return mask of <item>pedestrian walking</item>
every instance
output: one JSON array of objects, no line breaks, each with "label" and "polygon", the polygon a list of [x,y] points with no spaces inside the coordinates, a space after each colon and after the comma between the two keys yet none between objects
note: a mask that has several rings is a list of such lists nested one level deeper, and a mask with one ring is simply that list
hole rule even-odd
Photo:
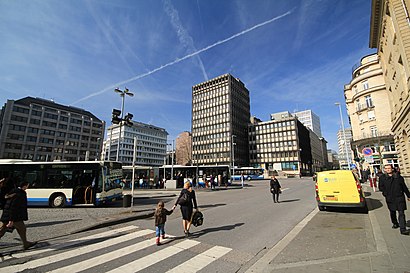
[{"label": "pedestrian walking", "polygon": [[173,213],[174,207],[170,210],[168,210],[164,207],[164,203],[163,201],[159,201],[154,215],[155,217],[156,238],[156,244],[160,246],[160,238],[165,239],[165,224],[167,219],[167,215],[171,215]]},{"label": "pedestrian walking", "polygon": [[213,174],[210,176],[210,185],[211,189],[216,189],[215,184],[215,178]]},{"label": "pedestrian walking", "polygon": [[[400,228],[401,234],[405,235],[409,235],[409,231],[406,227],[405,213],[404,212],[407,208],[405,195],[407,196],[407,200],[410,201],[410,194],[409,190],[406,185],[403,177],[399,173],[394,173],[392,165],[385,165],[384,169],[385,173],[380,177],[379,188],[386,200],[387,205],[390,212],[390,216],[394,229]],[[397,215],[396,211],[398,211],[398,220]]]},{"label": "pedestrian walking", "polygon": [[274,203],[279,203],[279,195],[281,192],[281,186],[279,182],[274,175],[271,177],[270,184],[270,191],[272,194]]},{"label": "pedestrian walking", "polygon": [[184,231],[185,237],[186,237],[190,236],[189,231],[191,224],[191,217],[193,212],[193,208],[195,208],[195,210],[198,210],[196,197],[195,192],[192,188],[190,182],[186,182],[177,200],[175,204],[172,209],[176,209],[174,208],[178,205],[180,205],[180,208],[182,216],[182,223]]},{"label": "pedestrian walking", "polygon": [[245,178],[243,173],[241,173],[241,178],[240,176],[241,182],[242,189],[244,186],[244,182]]},{"label": "pedestrian walking", "polygon": [[0,229],[0,238],[3,237],[8,228],[15,228],[19,235],[23,244],[23,249],[26,250],[35,245],[38,242],[31,242],[27,240],[26,231],[26,227],[24,221],[28,220],[27,201],[26,189],[28,188],[28,182],[22,182],[17,189],[10,191],[5,197],[6,201],[1,218]]}]

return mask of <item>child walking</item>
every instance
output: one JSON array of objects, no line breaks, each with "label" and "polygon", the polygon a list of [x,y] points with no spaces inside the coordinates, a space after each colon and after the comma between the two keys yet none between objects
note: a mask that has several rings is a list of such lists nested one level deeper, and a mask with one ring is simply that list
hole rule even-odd
[{"label": "child walking", "polygon": [[172,214],[173,210],[174,209],[168,210],[164,207],[164,203],[163,201],[159,201],[155,212],[155,216],[156,236],[156,244],[160,246],[160,236],[162,236],[162,239],[165,239],[165,224],[167,215],[168,215]]}]

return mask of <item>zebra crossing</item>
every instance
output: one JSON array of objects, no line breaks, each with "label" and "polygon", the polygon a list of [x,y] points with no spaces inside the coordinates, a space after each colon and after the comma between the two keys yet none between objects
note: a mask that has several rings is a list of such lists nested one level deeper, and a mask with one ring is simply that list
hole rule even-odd
[{"label": "zebra crossing", "polygon": [[[176,255],[200,245],[201,242],[191,239],[181,239],[167,235],[166,239],[161,240],[162,245],[159,247],[155,245],[155,230],[143,229],[132,225],[82,237],[61,243],[14,254],[3,258],[0,268],[0,272],[60,272],[91,272],[95,271],[104,272],[138,272],[167,259],[171,259]],[[198,272],[228,253],[233,249],[220,246],[211,246],[210,248],[199,253],[195,250],[193,257],[166,270],[163,272]],[[142,251],[141,257],[130,260],[133,256]],[[18,261],[24,259],[23,263]]]}]

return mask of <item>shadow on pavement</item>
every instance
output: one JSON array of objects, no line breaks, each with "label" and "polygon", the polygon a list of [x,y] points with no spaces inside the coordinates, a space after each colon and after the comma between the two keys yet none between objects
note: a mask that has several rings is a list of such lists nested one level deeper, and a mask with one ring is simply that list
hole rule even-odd
[{"label": "shadow on pavement", "polygon": [[223,226],[219,227],[209,228],[204,229],[194,233],[192,233],[190,237],[193,238],[197,238],[205,234],[213,232],[217,232],[225,230],[232,230],[245,224],[243,223],[235,223],[237,224]]},{"label": "shadow on pavement", "polygon": [[226,206],[226,204],[210,204],[208,205],[199,205],[200,208],[210,208],[222,206]]},{"label": "shadow on pavement", "polygon": [[370,198],[366,198],[367,202],[370,202],[371,206],[370,208],[369,206],[369,210],[373,210],[383,207],[383,203],[381,202],[377,199]]},{"label": "shadow on pavement", "polygon": [[280,200],[279,199],[280,203],[295,202],[300,201],[300,199],[289,199],[287,200]]},{"label": "shadow on pavement", "polygon": [[60,221],[56,221],[42,222],[36,223],[26,224],[27,227],[36,227],[47,226],[60,224],[70,222],[81,221],[84,219],[74,219],[72,220]]},{"label": "shadow on pavement", "polygon": [[362,208],[358,207],[326,207],[326,211],[330,212],[345,213],[362,214],[367,214],[368,212],[368,208],[366,207]]}]

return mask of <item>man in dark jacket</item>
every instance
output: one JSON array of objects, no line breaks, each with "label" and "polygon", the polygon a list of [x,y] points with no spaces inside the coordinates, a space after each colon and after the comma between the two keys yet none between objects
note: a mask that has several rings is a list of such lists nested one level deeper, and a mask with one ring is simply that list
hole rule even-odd
[{"label": "man in dark jacket", "polygon": [[26,250],[36,244],[36,242],[27,241],[26,232],[26,227],[24,221],[28,220],[27,203],[27,199],[26,190],[28,187],[28,182],[22,182],[18,188],[5,195],[6,201],[1,218],[0,227],[0,238],[4,235],[7,229],[14,227],[17,231],[22,241],[24,250]]},{"label": "man in dark jacket", "polygon": [[[393,172],[393,167],[390,165],[385,165],[384,169],[385,173],[380,178],[379,189],[385,197],[386,201],[390,214],[391,220],[393,224],[392,228],[400,228],[401,234],[405,235],[409,235],[409,230],[406,229],[406,224],[405,215],[404,211],[407,209],[406,202],[405,194],[410,202],[410,193],[404,181],[403,177],[399,174]],[[396,211],[398,211],[398,221],[397,218]]]}]

